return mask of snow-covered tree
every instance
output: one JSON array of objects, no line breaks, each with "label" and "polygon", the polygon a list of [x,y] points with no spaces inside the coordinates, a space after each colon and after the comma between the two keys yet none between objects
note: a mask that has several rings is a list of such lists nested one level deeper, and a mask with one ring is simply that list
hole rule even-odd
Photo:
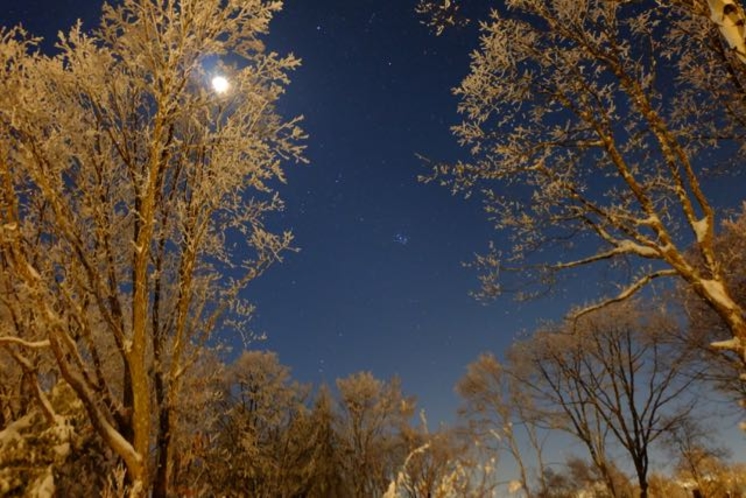
[{"label": "snow-covered tree", "polygon": [[[729,327],[719,314],[704,302],[686,285],[681,285],[671,301],[676,305],[680,305],[687,320],[686,326],[681,329],[679,336],[682,347],[697,349],[698,358],[703,364],[703,378],[711,383],[720,391],[738,402],[746,398],[746,385],[740,377],[743,370],[742,359],[734,352],[725,352],[714,350],[710,344],[728,334]],[[723,273],[733,297],[742,307],[746,307],[746,210],[742,209],[740,213],[722,223],[722,227],[715,241],[716,251],[720,254],[723,267]],[[694,264],[701,264],[701,258],[693,257]]]},{"label": "snow-covered tree", "polygon": [[292,380],[289,368],[279,363],[277,354],[258,351],[246,351],[228,369],[224,382],[225,397],[217,407],[221,413],[218,418],[217,429],[213,435],[214,445],[209,456],[207,473],[212,489],[224,493],[239,495],[244,493],[256,497],[289,497],[302,495],[308,487],[313,452],[311,419],[306,406],[310,388]]},{"label": "snow-covered tree", "polygon": [[337,385],[340,395],[336,431],[338,439],[341,469],[350,496],[379,496],[385,492],[390,480],[406,457],[406,449],[398,435],[408,424],[408,420],[414,412],[415,405],[414,398],[403,396],[399,379],[395,377],[388,382],[377,379],[369,372],[361,372],[337,380]]},{"label": "snow-covered tree", "polygon": [[424,497],[439,498],[460,497],[485,498],[495,496],[499,472],[497,456],[486,451],[488,446],[475,442],[475,434],[462,428],[451,429],[443,427],[433,433],[429,430],[424,411],[420,413],[421,425],[403,431],[402,437],[410,449],[406,459],[387,489],[384,498],[417,498]]},{"label": "snow-covered tree", "polygon": [[[746,65],[732,63],[740,54],[730,48],[711,19],[701,14],[704,2],[652,2],[511,0],[481,25],[481,47],[473,53],[470,73],[455,90],[464,120],[453,130],[462,144],[471,150],[470,161],[435,165],[429,178],[463,194],[481,194],[490,220],[510,239],[493,244],[488,254],[477,257],[485,297],[515,291],[523,298],[547,291],[562,277],[593,264],[611,264],[620,287],[596,304],[578,309],[576,316],[613,302],[627,299],[653,282],[672,277],[680,279],[726,322],[730,337],[722,337],[715,345],[746,358],[746,310],[735,300],[715,244],[720,203],[706,176],[722,166],[737,175],[744,141]],[[696,265],[687,253],[692,244],[703,264]],[[741,10],[724,6],[726,16]]]},{"label": "snow-covered tree", "polygon": [[[721,33],[724,40],[735,53],[740,61],[746,63],[746,15],[739,0],[657,0],[658,5],[673,5],[683,7],[698,15],[709,16]],[[466,24],[469,20],[459,14],[463,3],[469,3],[469,0],[419,0],[415,10],[422,18],[422,22],[439,35],[448,27]]]},{"label": "snow-covered tree", "polygon": [[[0,29],[0,263],[5,279],[0,305],[13,319],[0,322],[0,346],[23,352],[46,348],[53,353],[59,373],[79,397],[97,434],[125,462],[133,496],[167,493],[171,442],[183,377],[213,331],[236,328],[251,310],[239,293],[278,259],[291,242],[291,233],[272,234],[262,226],[265,213],[283,207],[274,190],[284,178],[281,166],[285,159],[301,160],[303,135],[295,120],[283,120],[274,108],[299,60],[266,52],[261,40],[282,2],[259,0],[183,0],[179,1],[126,0],[105,6],[99,27],[89,34],[79,25],[60,37],[56,56],[38,53],[37,41],[20,29]],[[216,74],[225,77],[230,85],[219,92],[210,85]]]}]

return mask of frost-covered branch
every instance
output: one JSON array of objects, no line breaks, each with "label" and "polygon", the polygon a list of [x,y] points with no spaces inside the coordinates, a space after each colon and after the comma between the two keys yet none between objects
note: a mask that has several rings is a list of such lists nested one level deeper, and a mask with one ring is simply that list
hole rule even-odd
[{"label": "frost-covered branch", "polygon": [[[621,294],[600,300],[600,306],[626,299],[660,276],[677,276],[721,316],[740,343],[731,343],[746,362],[746,313],[726,284],[721,254],[714,248],[720,199],[709,198],[702,182],[717,147],[733,149],[742,142],[746,91],[719,44],[713,41],[715,30],[702,10],[707,4],[642,0],[633,8],[623,8],[616,2],[550,2],[531,0],[511,3],[509,9],[496,6],[490,19],[481,25],[481,48],[472,54],[471,72],[455,90],[463,120],[453,130],[460,143],[469,148],[471,161],[432,165],[432,177],[456,193],[482,193],[486,212],[496,227],[508,234],[488,255],[478,257],[475,265],[482,270],[483,295],[491,296],[519,287],[519,296],[540,294],[564,270],[623,261],[639,271],[634,280],[620,282]],[[710,2],[721,15],[715,21],[743,37],[742,13],[734,1]],[[578,258],[583,249],[575,243],[601,247],[590,256]],[[701,267],[691,263],[696,258],[702,261]]]},{"label": "frost-covered branch", "polygon": [[586,258],[553,264],[551,268],[555,270],[560,270],[574,268],[591,264],[600,261],[609,259],[623,255],[635,255],[643,258],[656,259],[660,257],[660,253],[656,249],[640,245],[628,240],[619,241],[617,246],[607,251],[598,253]]},{"label": "frost-covered branch", "polygon": [[48,339],[47,340],[33,341],[27,341],[18,337],[10,336],[0,336],[0,345],[5,344],[13,344],[21,346],[25,348],[34,349],[45,349],[50,347],[50,343]]},{"label": "frost-covered branch", "polygon": [[627,286],[616,296],[603,300],[598,303],[581,309],[572,313],[572,317],[576,320],[583,316],[603,308],[612,304],[622,302],[630,298],[649,284],[661,277],[674,277],[679,276],[678,272],[673,269],[666,269],[653,272],[644,275]]},{"label": "frost-covered branch", "polygon": [[[300,64],[297,58],[266,51],[263,40],[282,1],[184,3],[126,0],[104,7],[99,27],[87,33],[79,24],[60,36],[56,56],[40,54],[23,30],[0,31],[0,126],[0,158],[0,254],[5,274],[15,284],[12,304],[21,318],[48,337],[35,343],[22,337],[0,339],[0,345],[51,348],[60,371],[84,404],[96,431],[110,448],[126,462],[128,478],[141,486],[135,494],[167,496],[173,473],[173,443],[183,379],[216,328],[247,318],[239,293],[281,257],[293,236],[269,233],[263,226],[266,214],[283,209],[274,187],[284,182],[284,161],[304,162],[300,118],[285,119],[277,113],[277,103],[289,81],[288,74]],[[230,91],[217,95],[207,83],[216,68],[231,81]],[[207,56],[217,67],[204,67]]]}]

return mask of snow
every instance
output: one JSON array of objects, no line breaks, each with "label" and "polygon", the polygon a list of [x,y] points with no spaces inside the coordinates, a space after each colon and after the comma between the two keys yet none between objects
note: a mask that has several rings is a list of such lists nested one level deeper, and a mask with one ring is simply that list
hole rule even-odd
[{"label": "snow", "polygon": [[731,310],[735,308],[733,301],[727,294],[724,285],[720,282],[709,279],[702,279],[700,282],[704,290],[711,299],[715,301],[724,308]]},{"label": "snow", "polygon": [[732,351],[739,351],[741,344],[739,338],[732,338],[727,340],[711,342],[711,346],[715,349],[725,350]]},{"label": "snow", "polygon": [[661,224],[660,219],[655,213],[651,214],[646,218],[640,221],[640,224],[646,226],[660,226]]},{"label": "snow", "polygon": [[22,441],[21,432],[31,426],[32,422],[32,414],[29,414],[9,424],[4,430],[0,431],[0,449],[15,442]]},{"label": "snow", "polygon": [[641,245],[633,242],[629,240],[623,240],[618,243],[617,248],[620,253],[634,253],[642,257],[655,258],[659,257],[659,254],[657,250],[652,248]]},{"label": "snow", "polygon": [[29,273],[33,279],[37,280],[41,280],[41,276],[37,271],[31,264],[27,264],[27,268]]},{"label": "snow", "polygon": [[510,480],[508,487],[508,491],[509,493],[514,494],[518,492],[523,489],[523,486],[521,482],[516,480],[512,480],[511,482]]},{"label": "snow", "polygon": [[705,217],[691,224],[696,236],[697,242],[701,244],[706,238],[710,227],[708,218]]},{"label": "snow", "polygon": [[45,473],[40,476],[30,487],[27,496],[34,498],[53,498],[55,490],[53,471],[51,464]]},{"label": "snow", "polygon": [[737,55],[742,62],[746,63],[746,45],[743,34],[743,15],[737,4],[732,0],[708,0],[711,14],[711,18],[718,26],[721,33],[726,40],[730,48],[736,51]]},{"label": "snow", "polygon": [[20,338],[12,336],[0,336],[0,342],[7,342],[17,344],[29,348],[33,349],[40,348],[45,348],[50,346],[50,341],[46,340],[31,342],[26,341]]}]

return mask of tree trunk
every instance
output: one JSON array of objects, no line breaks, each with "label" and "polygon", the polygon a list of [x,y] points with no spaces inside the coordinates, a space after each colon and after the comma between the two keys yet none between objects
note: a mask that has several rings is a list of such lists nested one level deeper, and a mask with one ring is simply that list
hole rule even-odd
[{"label": "tree trunk", "polygon": [[[169,467],[171,456],[171,411],[167,402],[161,405],[161,410],[158,419],[158,436],[157,440],[158,448],[158,458],[156,463],[156,467],[153,486],[153,496],[159,498],[168,496],[169,484]],[[157,384],[163,383],[162,379],[160,382],[156,381],[156,390],[158,390]]]}]

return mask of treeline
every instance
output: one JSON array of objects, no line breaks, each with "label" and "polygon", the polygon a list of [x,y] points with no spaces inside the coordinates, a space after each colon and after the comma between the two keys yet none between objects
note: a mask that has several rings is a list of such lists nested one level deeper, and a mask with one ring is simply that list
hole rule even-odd
[{"label": "treeline", "polygon": [[[728,449],[718,445],[719,432],[730,427],[715,425],[723,396],[740,397],[737,366],[728,371],[723,354],[708,354],[712,333],[712,314],[677,293],[666,300],[627,301],[587,315],[580,319],[545,325],[511,346],[502,360],[486,352],[470,365],[456,387],[462,401],[453,427],[429,428],[425,414],[417,411],[415,398],[403,393],[399,379],[379,380],[367,371],[336,380],[335,386],[314,386],[297,382],[273,352],[244,351],[233,363],[223,363],[220,349],[205,348],[185,376],[170,438],[169,481],[173,496],[336,497],[485,497],[512,494],[536,498],[667,496],[745,496],[746,467],[728,462]],[[21,365],[11,359],[12,349],[0,351],[0,422],[0,491],[7,496],[44,496],[44,489],[59,496],[125,496],[132,490],[120,458],[106,447],[71,388],[55,372],[52,355],[37,355],[34,371],[47,373],[38,387],[44,390],[54,419],[47,419]],[[556,446],[573,440],[575,453],[560,452],[564,462],[556,462]],[[152,462],[161,462],[160,448],[154,447]]]},{"label": "treeline", "polygon": [[[479,484],[467,470],[476,469],[479,463],[468,447],[468,442],[455,431],[428,432],[426,424],[413,424],[415,400],[403,394],[398,378],[383,381],[364,371],[336,381],[335,393],[327,385],[315,389],[292,379],[289,368],[280,363],[275,353],[246,350],[233,364],[225,365],[213,354],[204,354],[186,380],[171,443],[173,447],[170,478],[174,495],[180,496],[327,497],[382,496],[407,460],[407,487],[417,496],[446,484],[463,496],[476,496]],[[4,496],[34,496],[46,487],[61,496],[125,495],[129,490],[120,461],[105,446],[91,427],[83,407],[63,380],[50,377],[49,399],[57,418],[50,426],[23,381],[24,374],[9,361],[3,361],[2,376],[10,381],[3,384],[2,408],[3,428],[0,435],[0,490]]]}]

